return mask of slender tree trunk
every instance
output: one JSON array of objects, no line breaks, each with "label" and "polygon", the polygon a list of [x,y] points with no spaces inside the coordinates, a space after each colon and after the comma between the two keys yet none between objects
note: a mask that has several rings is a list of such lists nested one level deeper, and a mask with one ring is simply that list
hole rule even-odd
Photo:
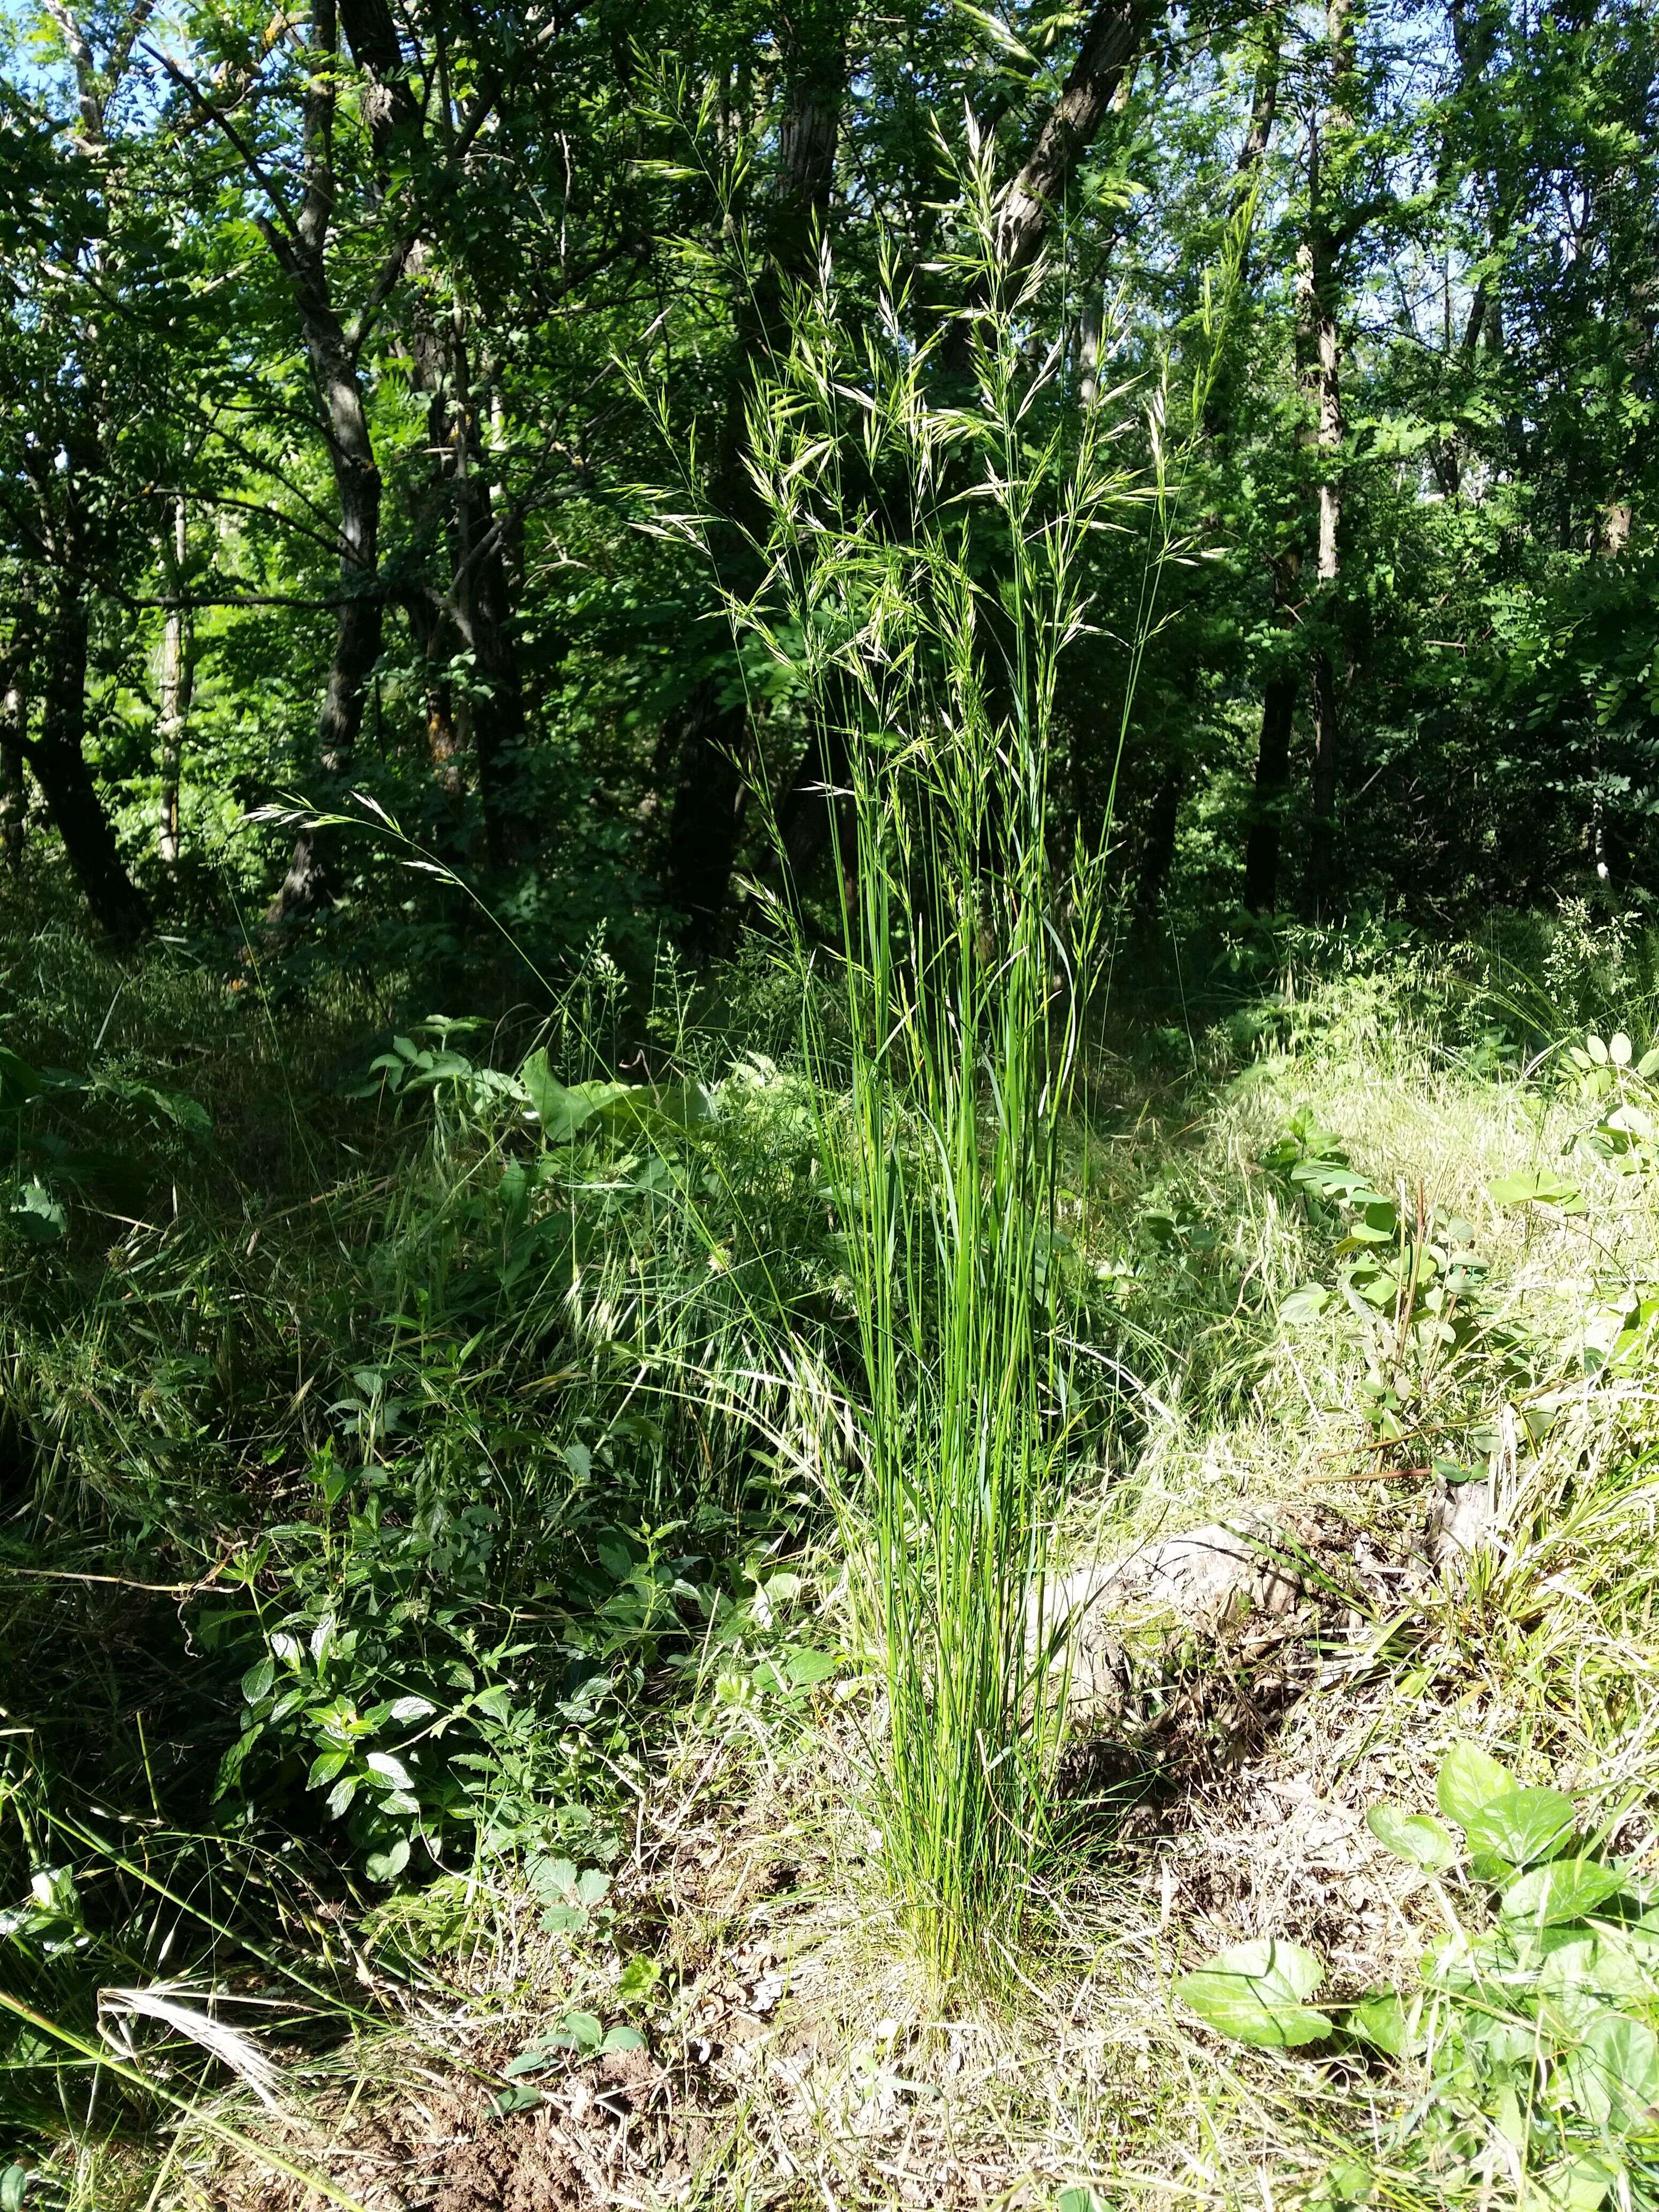
[{"label": "slender tree trunk", "polygon": [[[998,240],[1005,276],[1015,281],[1036,260],[1048,232],[1108,115],[1127,104],[1138,61],[1157,11],[1150,0],[1098,0],[1085,27],[1076,59],[1024,164],[1008,185],[999,212]],[[941,359],[951,377],[964,376],[971,362],[973,317],[957,313],[946,333]],[[982,298],[969,304],[982,309],[996,303]]]},{"label": "slender tree trunk", "polygon": [[[162,643],[158,730],[161,787],[158,831],[159,854],[163,866],[171,873],[179,859],[179,787],[182,755],[192,691],[191,625],[188,610],[176,605],[167,610]],[[173,596],[182,594],[186,560],[185,503],[181,494],[174,501],[172,557],[167,568]]]},{"label": "slender tree trunk", "polygon": [[[56,495],[42,490],[41,508],[57,584],[45,640],[40,733],[31,742],[19,716],[5,733],[29,763],[94,920],[121,945],[133,943],[151,927],[149,905],[129,874],[84,751],[89,628],[85,592],[110,547],[108,517],[98,520],[83,489],[100,478],[112,433],[98,367],[100,328],[95,318],[108,272],[106,240],[98,238],[89,253],[90,307],[83,336],[85,354],[70,413],[42,442],[58,447]],[[100,163],[107,150],[106,113],[152,10],[153,0],[138,0],[99,25],[109,42],[104,64],[97,63],[86,22],[63,0],[47,0],[47,9],[64,37],[75,72],[78,108],[75,140],[89,165]]]},{"label": "slender tree trunk", "polygon": [[[377,569],[381,489],[354,344],[349,340],[334,301],[325,255],[336,194],[332,150],[337,26],[334,0],[314,0],[312,32],[313,73],[305,100],[305,203],[292,231],[264,216],[258,227],[289,281],[323,419],[339,510],[339,604],[334,649],[317,728],[314,764],[325,786],[337,786],[349,772],[362,724],[367,684],[380,650],[384,600]],[[307,829],[297,837],[287,876],[267,914],[272,924],[298,919],[330,904],[337,893],[336,872],[325,834]]]},{"label": "slender tree trunk", "polygon": [[15,873],[21,865],[26,834],[27,794],[22,746],[27,734],[27,695],[21,663],[13,666],[0,693],[0,866]]},{"label": "slender tree trunk", "polygon": [[459,310],[444,309],[436,321],[423,313],[418,319],[414,348],[417,377],[428,396],[428,445],[433,461],[432,489],[441,514],[449,556],[450,586],[441,622],[445,630],[452,623],[472,656],[475,688],[470,702],[471,734],[489,859],[497,866],[511,865],[525,850],[528,831],[517,788],[526,720],[504,533],[489,476],[475,391]]},{"label": "slender tree trunk", "polygon": [[[1001,244],[1010,273],[1018,273],[1036,259],[1054,218],[1108,115],[1127,106],[1137,62],[1156,11],[1147,0],[1099,0],[1085,29],[1078,56],[1029,158],[1009,186],[1000,215]],[[778,811],[786,866],[795,887],[803,883],[830,844],[832,790],[846,782],[845,737],[833,733],[808,745],[794,769]],[[1097,301],[1084,309],[1079,332],[1079,398],[1085,406],[1093,404],[1097,394],[1101,315]],[[943,354],[948,370],[959,374],[969,362],[969,325],[959,318],[949,331]]]},{"label": "slender tree trunk", "polygon": [[[786,285],[809,274],[813,245],[830,209],[847,71],[848,9],[844,0],[822,0],[798,21],[780,135],[778,185],[767,221],[767,259],[738,333],[736,370],[729,392],[710,485],[710,508],[725,520],[720,562],[729,585],[745,576],[754,562],[750,541],[765,527],[746,469],[746,412],[754,362],[785,343],[782,310]],[[724,939],[729,882],[741,838],[751,740],[746,705],[721,698],[735,684],[736,671],[712,672],[696,686],[665,733],[664,757],[677,764],[663,873],[668,898],[687,918],[687,949],[706,957]]]},{"label": "slender tree trunk", "polygon": [[1000,237],[1007,270],[1015,275],[1030,266],[1041,250],[1049,227],[1145,40],[1154,13],[1147,0],[1100,0],[1086,24],[1076,61],[1028,159],[1010,185],[1000,212]]},{"label": "slender tree trunk", "polygon": [[1288,783],[1290,744],[1297,689],[1296,674],[1290,669],[1269,678],[1264,690],[1261,723],[1245,866],[1244,902],[1252,913],[1270,913],[1276,908],[1283,801]]},{"label": "slender tree trunk", "polygon": [[[361,730],[368,683],[381,647],[384,603],[377,574],[381,486],[361,390],[337,319],[328,305],[319,266],[301,290],[301,314],[313,373],[326,409],[330,452],[340,511],[339,604],[334,647],[315,736],[315,764],[325,787],[338,785],[349,771]],[[287,876],[270,910],[270,921],[287,921],[317,911],[333,901],[338,887],[330,843],[323,833],[307,829],[298,836]]]},{"label": "slender tree trunk", "polygon": [[[1271,911],[1276,899],[1283,793],[1288,773],[1289,746],[1297,687],[1294,673],[1283,665],[1269,675],[1265,686],[1255,784],[1245,855],[1245,902],[1250,911]],[[1283,0],[1264,22],[1248,125],[1235,168],[1234,196],[1251,228],[1241,245],[1237,280],[1242,289],[1250,281],[1255,214],[1252,195],[1271,143],[1280,89],[1286,6]],[[1225,360],[1206,401],[1206,426],[1212,436],[1221,441],[1232,418],[1235,398],[1231,360]],[[1276,618],[1281,628],[1288,622],[1289,588],[1299,568],[1299,554],[1291,549],[1273,562],[1273,599]]]},{"label": "slender tree trunk", "polygon": [[452,329],[447,376],[452,492],[453,603],[472,657],[477,690],[472,702],[473,739],[489,859],[495,866],[511,866],[525,852],[528,829],[518,789],[526,719],[501,519],[495,513],[464,337],[459,328]]},{"label": "slender tree trunk", "polygon": [[731,874],[740,840],[747,793],[744,769],[749,741],[749,715],[744,701],[721,702],[716,678],[702,680],[673,724],[673,750],[678,763],[665,857],[665,881],[672,902],[685,916],[687,948],[700,957],[717,951],[722,940]]},{"label": "slender tree trunk", "polygon": [[447,671],[454,641],[448,606],[435,592],[410,593],[406,603],[411,629],[422,653],[424,668],[424,700],[427,750],[434,775],[447,799],[457,807],[465,798],[464,744],[453,688]]},{"label": "slender tree trunk", "polygon": [[1329,155],[1352,127],[1349,103],[1354,58],[1352,0],[1327,0],[1326,17],[1331,90],[1324,114],[1316,116],[1310,134],[1308,229],[1299,259],[1298,283],[1302,312],[1310,341],[1307,371],[1316,474],[1316,585],[1312,610],[1310,670],[1314,732],[1311,831],[1307,896],[1315,916],[1329,914],[1335,892],[1335,842],[1340,743],[1334,603],[1340,578],[1342,500],[1340,459],[1344,434],[1341,340],[1338,318],[1339,247]]},{"label": "slender tree trunk", "polygon": [[1186,761],[1179,759],[1170,763],[1155,792],[1141,845],[1135,896],[1137,908],[1144,919],[1154,917],[1162,903],[1175,858],[1182,801],[1185,793],[1188,772]]},{"label": "slender tree trunk", "polygon": [[62,580],[46,649],[42,726],[39,738],[27,750],[29,760],[94,919],[118,942],[129,945],[148,931],[151,919],[148,903],[128,874],[83,750],[89,633],[86,604],[74,579]]}]

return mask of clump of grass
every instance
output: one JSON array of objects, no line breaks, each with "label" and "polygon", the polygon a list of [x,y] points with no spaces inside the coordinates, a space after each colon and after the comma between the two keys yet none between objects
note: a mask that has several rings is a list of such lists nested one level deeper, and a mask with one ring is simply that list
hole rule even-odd
[{"label": "clump of grass", "polygon": [[1085,562],[1093,532],[1121,524],[1140,489],[1118,439],[1126,418],[1104,403],[1088,412],[1075,442],[1044,415],[1061,349],[1034,365],[1026,341],[1039,280],[1010,286],[1000,265],[989,162],[966,179],[960,275],[969,295],[1001,302],[974,320],[972,391],[963,406],[940,404],[934,338],[912,343],[917,316],[890,258],[872,318],[842,312],[831,272],[793,301],[790,351],[757,376],[748,420],[755,481],[768,521],[761,590],[730,602],[734,625],[762,645],[803,715],[823,769],[842,903],[839,1006],[826,1006],[794,886],[777,908],[798,993],[820,1149],[844,1241],[861,1358],[862,1487],[848,1499],[849,1548],[872,1568],[860,1597],[886,1690],[878,1808],[886,1866],[924,1956],[939,1978],[1006,1968],[1048,1850],[1063,1700],[1061,1640],[1042,1613],[1055,1473],[1069,1443],[1070,1379],[1058,1330],[1061,1146],[1091,986],[1103,902],[1099,859],[1061,866],[1054,836],[1055,686],[1060,657],[1089,623]]}]

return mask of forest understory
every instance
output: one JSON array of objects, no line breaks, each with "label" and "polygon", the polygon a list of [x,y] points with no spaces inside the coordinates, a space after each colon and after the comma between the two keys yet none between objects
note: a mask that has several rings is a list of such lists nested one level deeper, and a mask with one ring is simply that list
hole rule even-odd
[{"label": "forest understory", "polygon": [[898,2206],[1291,2212],[1659,2212],[1659,15],[1632,0],[0,0],[0,2212],[863,2212]]},{"label": "forest understory", "polygon": [[[884,1668],[854,1600],[845,1460],[784,1370],[781,1315],[821,1326],[848,1305],[846,1264],[765,966],[730,970],[676,1042],[708,1117],[594,1121],[556,1146],[533,1054],[465,1026],[377,1039],[373,1000],[349,994],[279,1036],[247,989],[162,949],[134,973],[60,925],[8,940],[6,1082],[21,1152],[59,1178],[65,1220],[7,1280],[4,1810],[9,1872],[7,2098],[18,2203],[84,2206],[792,2204],[1400,2203],[1646,2201],[1643,1947],[1579,2002],[1627,2023],[1626,2100],[1534,2063],[1552,2021],[1547,1960],[1489,1968],[1534,2056],[1492,2051],[1490,1991],[1447,2008],[1428,2045],[1365,2040],[1352,2007],[1457,1984],[1425,1962],[1450,1923],[1474,1947],[1514,1930],[1434,1812],[1447,1754],[1476,1745],[1566,1810],[1629,1902],[1589,1894],[1600,1945],[1642,1923],[1655,1802],[1652,1084],[1638,1072],[1655,996],[1645,942],[1580,912],[1484,950],[1305,938],[1255,990],[1216,989],[1181,1028],[1126,1014],[1091,1040],[1089,1098],[1068,1138],[1069,1328],[1088,1350],[1044,1559],[1073,1602],[1068,1708],[1016,1934],[940,1982],[884,1859]],[[1323,1966],[1312,2040],[1293,2018],[1311,1992],[1267,1987],[1265,2021],[1208,2010],[1186,1974],[1255,1938]],[[1425,1329],[1438,1249],[1466,1273],[1452,1343]]]}]

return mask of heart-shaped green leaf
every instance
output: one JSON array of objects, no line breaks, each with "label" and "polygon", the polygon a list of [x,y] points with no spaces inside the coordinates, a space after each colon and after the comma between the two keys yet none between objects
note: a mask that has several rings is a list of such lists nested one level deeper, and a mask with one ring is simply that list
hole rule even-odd
[{"label": "heart-shaped green leaf", "polygon": [[837,1662],[831,1655],[807,1647],[799,1647],[792,1650],[787,1657],[784,1671],[787,1680],[792,1686],[800,1688],[813,1686],[828,1680],[836,1672]]},{"label": "heart-shaped green leaf", "polygon": [[1437,1779],[1437,1798],[1441,1812],[1463,1827],[1488,1802],[1516,1787],[1515,1776],[1479,1747],[1467,1742],[1455,1745],[1441,1765]]},{"label": "heart-shaped green leaf", "polygon": [[410,1854],[410,1844],[407,1837],[398,1837],[386,1851],[369,1853],[365,1863],[365,1870],[370,1881],[380,1883],[388,1883],[397,1879],[407,1866]]},{"label": "heart-shaped green leaf", "polygon": [[1370,1998],[1354,2007],[1348,2021],[1351,2031],[1363,2040],[1394,2057],[1403,2057],[1415,2042],[1415,2008],[1410,2014],[1397,1996],[1390,1993]]},{"label": "heart-shaped green leaf", "polygon": [[1509,1790],[1491,1799],[1463,1823],[1471,1851],[1520,1869],[1558,1856],[1566,1849],[1572,1834],[1576,1814],[1572,1801],[1555,1790],[1533,1787]]},{"label": "heart-shaped green leaf", "polygon": [[1459,1856],[1458,1845],[1444,1826],[1431,1815],[1411,1814],[1398,1805],[1385,1803],[1370,1808],[1366,1815],[1367,1826],[1389,1850],[1403,1860],[1437,1872],[1450,1865]]},{"label": "heart-shaped green leaf", "polygon": [[1582,1918],[1620,1893],[1626,1886],[1622,1873],[1601,1863],[1580,1856],[1557,1859],[1534,1868],[1510,1884],[1503,1894],[1501,1909],[1506,1918],[1538,1927],[1553,1926]]},{"label": "heart-shaped green leaf", "polygon": [[1230,1947],[1177,1982],[1177,1990],[1183,2001],[1207,2024],[1237,2040],[1261,2047],[1290,2047],[1321,2039],[1334,2031],[1330,2018],[1303,2003],[1323,1979],[1323,1969],[1314,1955],[1295,1944],[1268,1939]]},{"label": "heart-shaped green leaf", "polygon": [[1568,2054],[1563,2070],[1570,2093],[1594,2121],[1623,2130],[1639,2125],[1659,2099],[1659,2037],[1645,2022],[1622,2014],[1608,2013],[1591,2023],[1577,2046]]}]

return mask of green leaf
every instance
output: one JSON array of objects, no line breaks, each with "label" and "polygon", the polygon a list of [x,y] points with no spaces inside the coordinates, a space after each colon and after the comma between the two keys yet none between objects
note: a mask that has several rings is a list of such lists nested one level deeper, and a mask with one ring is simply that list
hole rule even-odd
[{"label": "green leaf", "polygon": [[1659,1988],[1629,1943],[1603,1930],[1595,1934],[1574,1934],[1563,1942],[1553,1942],[1538,1971],[1537,1987],[1541,2000],[1573,1997],[1583,1992],[1625,2005],[1646,2005],[1659,1996]]},{"label": "green leaf", "polygon": [[1431,1815],[1410,1814],[1403,1808],[1389,1803],[1371,1807],[1365,1816],[1369,1829],[1395,1856],[1432,1871],[1439,1871],[1450,1865],[1459,1856],[1457,1844],[1444,1826]]},{"label": "green leaf", "polygon": [[1582,1214],[1586,1207],[1580,1187],[1542,1169],[1494,1180],[1488,1187],[1492,1200],[1502,1206],[1511,1207],[1534,1203],[1553,1205],[1571,1214]]},{"label": "green leaf", "polygon": [[1592,2023],[1565,2061],[1563,2072],[1569,2091],[1593,2120],[1623,2130],[1642,2124],[1659,2097],[1659,2037],[1644,2021],[1610,2012]]},{"label": "green leaf", "polygon": [[1441,1812],[1463,1827],[1487,1802],[1516,1787],[1516,1777],[1478,1746],[1462,1742],[1453,1747],[1441,1765],[1437,1779],[1437,1798]]},{"label": "green leaf", "polygon": [[1505,1917],[1541,1928],[1580,1919],[1620,1893],[1626,1886],[1624,1875],[1617,1869],[1586,1857],[1559,1858],[1523,1874],[1503,1893],[1501,1909]]},{"label": "green leaf", "polygon": [[384,1784],[404,1792],[413,1790],[413,1780],[406,1766],[394,1756],[384,1752],[376,1751],[368,1753],[366,1762],[369,1771]]},{"label": "green leaf", "polygon": [[528,1883],[532,1894],[541,1899],[566,1900],[574,1891],[579,1872],[574,1862],[565,1857],[550,1858],[537,1856],[530,1861],[526,1869]]},{"label": "green leaf", "polygon": [[1331,1303],[1333,1293],[1324,1286],[1310,1281],[1292,1291],[1281,1301],[1279,1310],[1279,1319],[1284,1326],[1294,1327],[1316,1320],[1323,1313]]},{"label": "green leaf", "polygon": [[567,1088],[552,1076],[544,1048],[538,1048],[521,1066],[518,1074],[540,1123],[546,1143],[556,1145],[568,1143],[592,1117],[629,1097],[631,1086],[609,1082],[590,1082]]},{"label": "green leaf", "polygon": [[66,1225],[65,1212],[40,1182],[33,1180],[19,1187],[9,1211],[13,1225],[29,1240],[38,1243],[51,1243],[64,1234]]},{"label": "green leaf", "polygon": [[492,2110],[495,2117],[504,2117],[538,2106],[545,2101],[543,2091],[523,2082],[513,2082],[496,2092],[492,2100]]},{"label": "green leaf", "polygon": [[1375,2176],[1370,2165],[1361,2157],[1350,2155],[1335,2160],[1327,2172],[1326,2186],[1334,2200],[1340,2204],[1362,2205],[1368,2200],[1375,2183]]},{"label": "green leaf", "polygon": [[1322,2039],[1333,2032],[1329,2017],[1303,2004],[1323,1978],[1323,1970],[1315,1955],[1294,1944],[1267,1939],[1231,1946],[1176,1983],[1182,1999],[1209,2025],[1240,2041],[1263,2047],[1290,2047]]},{"label": "green leaf", "polygon": [[599,2049],[603,2035],[602,2023],[595,2015],[584,2011],[574,2010],[563,2015],[562,2027],[577,2050],[584,2055],[589,2055]]},{"label": "green leaf", "polygon": [[565,1857],[549,1858],[538,1856],[531,1859],[526,1870],[528,1884],[532,1894],[540,1900],[567,1899],[575,1888],[578,1870],[574,1862]]},{"label": "green leaf", "polygon": [[645,2047],[645,2037],[639,2030],[626,2025],[618,2025],[611,2027],[605,2035],[599,2047],[602,2053],[637,2050]]},{"label": "green leaf", "polygon": [[1460,1486],[1469,1482],[1488,1479],[1490,1470],[1485,1465],[1459,1462],[1449,1458],[1437,1457],[1432,1460],[1433,1473],[1443,1481],[1453,1486]]},{"label": "green leaf", "polygon": [[273,1661],[267,1656],[248,1668],[241,1679],[240,1687],[245,1701],[251,1705],[256,1704],[270,1692],[274,1680],[275,1669]]},{"label": "green leaf", "polygon": [[1561,1854],[1571,1840],[1577,1814],[1572,1801],[1554,1789],[1513,1788],[1493,1797],[1463,1823],[1470,1850],[1519,1869]]},{"label": "green leaf", "polygon": [[1404,2057],[1415,2040],[1413,2019],[1396,1995],[1389,1993],[1368,1999],[1352,2008],[1349,2021],[1350,2030],[1363,2040],[1394,2057]]},{"label": "green leaf", "polygon": [[656,1960],[642,1955],[637,1955],[629,1960],[619,1978],[617,1988],[618,1997],[624,2004],[635,2004],[642,2002],[653,1993],[660,1979],[661,1967]]},{"label": "green leaf", "polygon": [[30,2175],[28,2169],[17,2163],[11,2163],[0,2174],[0,2212],[19,2212],[24,2203]]},{"label": "green leaf", "polygon": [[813,1649],[800,1647],[791,1651],[785,1661],[784,1672],[790,1685],[797,1689],[815,1686],[830,1678],[837,1670],[838,1662],[831,1656]]},{"label": "green leaf", "polygon": [[1536,2197],[1527,2199],[1529,2212],[1534,2202],[1553,2212],[1598,2212],[1610,2191],[1618,2185],[1622,2172],[1602,2159],[1586,2154],[1538,2179],[1534,2185]]},{"label": "green leaf", "polygon": [[575,1884],[575,1900],[581,1907],[591,1908],[598,1905],[605,1899],[611,1887],[611,1878],[599,1868],[590,1868],[582,1871]]},{"label": "green leaf", "polygon": [[542,1927],[549,1932],[557,1934],[571,1934],[586,1928],[588,1923],[588,1915],[579,1907],[564,1905],[552,1905],[545,1907],[540,1916]]},{"label": "green leaf", "polygon": [[396,1880],[407,1866],[410,1854],[410,1845],[407,1838],[399,1837],[386,1852],[372,1852],[366,1860],[365,1869],[368,1879],[377,1883],[388,1883]]},{"label": "green leaf", "polygon": [[617,1087],[621,1095],[606,1107],[609,1115],[624,1127],[634,1124],[647,1129],[655,1123],[684,1132],[703,1127],[714,1119],[708,1095],[701,1085],[690,1081],[655,1086]]},{"label": "green leaf", "polygon": [[29,1097],[36,1094],[41,1087],[41,1079],[36,1070],[9,1048],[0,1045],[0,1110],[15,1111]]}]

